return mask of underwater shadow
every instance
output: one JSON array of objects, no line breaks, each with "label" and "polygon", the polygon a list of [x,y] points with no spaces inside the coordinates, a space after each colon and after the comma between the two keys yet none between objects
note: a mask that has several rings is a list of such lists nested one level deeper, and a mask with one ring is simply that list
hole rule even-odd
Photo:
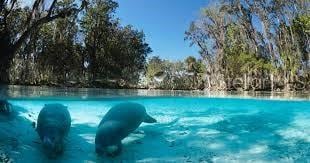
[{"label": "underwater shadow", "polygon": [[[214,112],[208,115],[204,112],[195,113],[194,111],[192,115],[187,115],[170,124],[159,124],[152,126],[144,126],[140,128],[145,130],[146,136],[141,140],[145,142],[154,141],[158,143],[156,147],[157,150],[164,150],[163,155],[156,154],[152,149],[150,153],[144,155],[152,159],[145,159],[146,160],[161,158],[160,160],[167,160],[164,158],[173,158],[179,161],[205,162],[220,161],[218,162],[237,161],[247,161],[251,160],[267,162],[270,161],[302,161],[309,160],[310,152],[310,141],[299,139],[286,139],[280,132],[293,124],[297,116],[295,112],[287,114],[293,110],[286,109],[282,109],[281,112],[260,111],[249,114],[239,114],[235,113],[230,116],[219,117],[218,113]],[[155,131],[153,127],[157,127]],[[144,143],[150,145],[152,143]]]},{"label": "underwater shadow", "polygon": [[32,113],[28,113],[28,111],[24,108],[20,106],[13,105],[12,108],[13,112],[9,115],[0,115],[0,152],[1,152],[7,155],[15,161],[19,160],[19,159],[24,151],[33,149],[34,142],[32,140],[33,136],[34,138],[36,134],[34,127],[34,121],[31,120]]}]

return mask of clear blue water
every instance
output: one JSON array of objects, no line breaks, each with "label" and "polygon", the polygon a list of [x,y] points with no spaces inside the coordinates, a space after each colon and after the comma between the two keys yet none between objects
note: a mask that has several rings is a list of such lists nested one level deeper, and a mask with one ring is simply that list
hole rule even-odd
[{"label": "clear blue water", "polygon": [[[47,103],[60,103],[68,106],[73,120],[71,130],[66,142],[66,150],[63,156],[53,162],[177,162],[310,162],[310,101],[306,98],[294,100],[279,99],[275,100],[260,98],[227,98],[186,96],[167,94],[163,96],[142,96],[126,93],[100,96],[92,94],[74,93],[74,95],[62,92],[61,96],[31,96],[19,95],[8,99],[19,112],[19,116],[10,122],[0,121],[2,139],[0,135],[0,147],[17,162],[22,162],[26,160],[32,162],[46,162],[47,158],[43,154],[37,134],[31,126],[31,122],[35,122],[40,109]],[[94,139],[98,123],[104,114],[114,105],[126,101],[136,102],[145,106],[148,113],[159,121],[155,124],[142,124],[137,132],[132,134],[123,141],[124,147],[122,154],[115,158],[98,158],[94,151]]]}]

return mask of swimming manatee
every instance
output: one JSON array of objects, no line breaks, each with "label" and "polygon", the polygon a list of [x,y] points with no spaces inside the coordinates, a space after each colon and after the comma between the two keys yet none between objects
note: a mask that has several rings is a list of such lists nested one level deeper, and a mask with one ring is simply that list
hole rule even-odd
[{"label": "swimming manatee", "polygon": [[142,122],[149,123],[154,123],[157,121],[147,114],[145,107],[141,105],[136,103],[132,103],[128,102],[129,103],[122,103],[115,106],[110,109],[105,115],[101,121],[98,127],[95,140],[96,152],[99,155],[105,154],[109,156],[114,156],[119,155],[122,149],[122,145],[121,141],[131,133],[139,127]]},{"label": "swimming manatee", "polygon": [[12,106],[7,100],[0,100],[0,115],[4,115],[6,116],[10,115],[13,111]]},{"label": "swimming manatee", "polygon": [[44,150],[49,158],[54,158],[63,153],[64,147],[64,139],[67,135],[70,129],[71,125],[71,119],[69,111],[68,112],[67,107],[61,104],[46,104],[40,112],[38,117],[36,130],[42,142]]}]

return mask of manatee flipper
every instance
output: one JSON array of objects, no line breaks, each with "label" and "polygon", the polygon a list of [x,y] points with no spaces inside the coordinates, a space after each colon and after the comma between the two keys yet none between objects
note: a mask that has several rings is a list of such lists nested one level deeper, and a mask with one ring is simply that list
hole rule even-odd
[{"label": "manatee flipper", "polygon": [[157,120],[150,116],[151,115],[145,114],[143,121],[143,122],[148,123],[156,123],[157,121]]}]

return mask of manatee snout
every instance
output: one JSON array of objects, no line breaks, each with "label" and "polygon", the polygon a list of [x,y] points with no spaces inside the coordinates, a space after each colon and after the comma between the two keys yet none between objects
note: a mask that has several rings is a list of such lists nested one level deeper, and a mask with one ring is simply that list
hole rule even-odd
[{"label": "manatee snout", "polygon": [[98,155],[102,155],[104,154],[110,156],[115,156],[121,152],[121,138],[120,134],[122,131],[122,127],[120,123],[115,121],[110,121],[104,125],[100,126],[97,131],[95,141],[95,148],[96,152]]},{"label": "manatee snout", "polygon": [[110,156],[114,156],[118,154],[118,151],[121,149],[116,145],[107,145],[107,146],[99,144],[94,145],[96,146],[95,149],[96,153],[100,156],[101,155],[105,155],[103,154]]},{"label": "manatee snout", "polygon": [[121,147],[117,145],[104,146],[98,145],[96,143],[96,152],[99,156],[104,155],[111,156],[109,157],[114,157],[118,155],[121,151]]},{"label": "manatee snout", "polygon": [[63,153],[63,139],[64,138],[60,137],[60,134],[53,136],[51,136],[47,134],[48,135],[43,136],[42,140],[42,144],[45,151],[48,157],[53,158]]},{"label": "manatee snout", "polygon": [[43,141],[43,146],[48,149],[53,149],[54,148],[56,143],[52,141],[54,140],[46,136],[44,136]]}]

